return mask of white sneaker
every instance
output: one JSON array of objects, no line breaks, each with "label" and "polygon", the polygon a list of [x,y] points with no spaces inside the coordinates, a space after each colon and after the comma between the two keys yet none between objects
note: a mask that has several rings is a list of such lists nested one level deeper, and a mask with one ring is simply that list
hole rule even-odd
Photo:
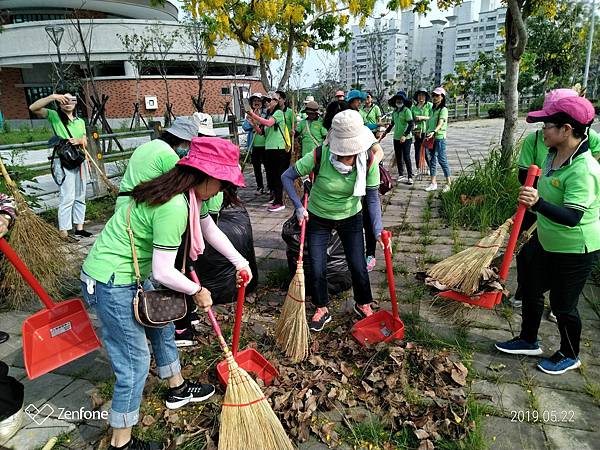
[{"label": "white sneaker", "polygon": [[436,191],[438,187],[437,184],[433,184],[433,183],[431,184],[425,188],[426,193],[427,192]]},{"label": "white sneaker", "polygon": [[406,176],[402,175],[397,178],[397,182],[406,182],[408,178]]},{"label": "white sneaker", "polygon": [[409,185],[413,185],[414,183],[414,182],[413,178],[408,178],[407,184]]},{"label": "white sneaker", "polygon": [[449,191],[450,189],[450,185],[448,184],[446,184],[442,190],[443,193],[444,191],[444,193]]},{"label": "white sneaker", "polygon": [[548,312],[547,319],[548,320],[552,322],[557,323],[557,319],[556,317],[551,310]]}]

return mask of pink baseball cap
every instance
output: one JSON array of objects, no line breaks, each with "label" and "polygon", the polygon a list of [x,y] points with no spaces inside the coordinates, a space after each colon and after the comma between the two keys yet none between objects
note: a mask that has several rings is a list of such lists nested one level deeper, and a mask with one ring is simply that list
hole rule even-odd
[{"label": "pink baseball cap", "polygon": [[177,162],[177,165],[189,166],[199,170],[216,179],[230,182],[236,186],[241,187],[245,187],[244,177],[240,169],[239,162],[240,152],[237,146],[227,140],[215,137],[194,137],[191,142],[189,153]]},{"label": "pink baseball cap", "polygon": [[445,98],[447,95],[446,91],[443,87],[439,86],[441,87],[436,87],[433,91],[432,90],[433,94],[443,95]]},{"label": "pink baseball cap", "polygon": [[583,97],[575,96],[566,96],[550,103],[544,102],[544,106],[542,110],[530,112],[527,117],[527,123],[544,122],[550,122],[557,119],[560,120],[560,116],[555,118],[554,116],[560,115],[567,116],[577,123],[581,125],[587,126],[592,123],[595,117],[595,111],[591,102]]},{"label": "pink baseball cap", "polygon": [[345,98],[345,94],[344,91],[340,90],[338,90],[337,92],[336,90],[335,97],[341,96],[344,96]]}]

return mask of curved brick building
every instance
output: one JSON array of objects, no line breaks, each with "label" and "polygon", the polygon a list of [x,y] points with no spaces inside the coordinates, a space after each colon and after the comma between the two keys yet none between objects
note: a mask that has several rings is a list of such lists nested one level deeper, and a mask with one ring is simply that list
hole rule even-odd
[{"label": "curved brick building", "polygon": [[[2,28],[0,35],[0,110],[7,121],[17,124],[31,121],[28,105],[39,98],[51,94],[57,82],[54,66],[58,61],[57,49],[48,34],[53,27],[61,35],[60,50],[63,68],[80,81],[81,88],[80,95],[85,98],[90,92],[84,56],[73,18],[75,13],[79,17],[82,31],[90,48],[91,62],[98,93],[110,96],[106,106],[106,116],[113,125],[120,125],[131,117],[136,96],[136,72],[118,35],[147,35],[159,31],[168,36],[176,31],[185,36],[184,27],[178,20],[178,8],[166,0],[164,7],[152,6],[150,0],[29,0],[0,0],[0,21]],[[223,115],[226,104],[239,113],[239,96],[248,91],[264,91],[257,75],[258,65],[250,49],[241,47],[233,41],[224,41],[217,46],[217,55],[209,60],[204,82],[205,112],[215,115]],[[195,54],[184,37],[176,40],[168,55],[168,83],[174,115],[188,115],[195,111],[191,97],[198,94],[198,83],[192,63],[195,59]],[[147,118],[161,119],[165,111],[166,95],[164,83],[156,68],[148,67],[141,76],[140,103],[142,114]],[[89,112],[90,103],[88,99],[82,103],[84,115]],[[157,59],[158,55],[148,50],[147,59]]]}]

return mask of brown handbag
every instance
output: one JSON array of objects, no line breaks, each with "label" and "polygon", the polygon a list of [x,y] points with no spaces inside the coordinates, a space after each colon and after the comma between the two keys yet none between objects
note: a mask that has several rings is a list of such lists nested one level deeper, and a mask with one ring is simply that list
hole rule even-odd
[{"label": "brown handbag", "polygon": [[[133,232],[131,226],[130,217],[133,200],[128,207],[127,216],[127,230],[131,244],[137,289],[133,299],[133,305],[134,315],[137,322],[143,326],[148,327],[160,328],[174,321],[182,319],[187,313],[187,306],[185,294],[169,289],[144,290],[140,274]],[[185,253],[187,253],[187,247],[188,237],[186,233],[186,249]],[[183,265],[182,272],[185,270],[185,256]]]}]

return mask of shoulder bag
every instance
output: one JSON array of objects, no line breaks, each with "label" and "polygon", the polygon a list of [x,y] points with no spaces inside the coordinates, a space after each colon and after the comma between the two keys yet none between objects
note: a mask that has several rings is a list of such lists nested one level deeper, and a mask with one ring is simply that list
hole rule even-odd
[{"label": "shoulder bag", "polygon": [[[144,290],[140,274],[133,232],[130,219],[133,201],[128,205],[127,218],[127,230],[131,244],[137,288],[133,300],[133,308],[136,321],[142,326],[158,328],[166,325],[174,321],[182,319],[187,313],[187,306],[185,294],[169,289]],[[185,256],[187,253],[187,246],[189,238],[189,231],[185,236]],[[182,272],[185,272],[185,262],[186,258],[184,255]]]}]

